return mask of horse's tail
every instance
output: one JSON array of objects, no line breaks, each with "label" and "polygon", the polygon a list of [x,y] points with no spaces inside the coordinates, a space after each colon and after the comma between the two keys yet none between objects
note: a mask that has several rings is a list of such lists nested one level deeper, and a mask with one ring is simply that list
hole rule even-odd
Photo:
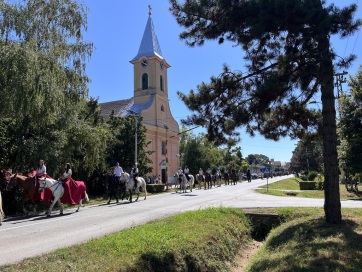
[{"label": "horse's tail", "polygon": [[87,192],[85,190],[85,199],[88,203],[89,202],[89,198]]},{"label": "horse's tail", "polygon": [[0,224],[1,226],[1,222],[4,217],[5,214],[4,213],[2,207],[2,196],[0,191]]}]

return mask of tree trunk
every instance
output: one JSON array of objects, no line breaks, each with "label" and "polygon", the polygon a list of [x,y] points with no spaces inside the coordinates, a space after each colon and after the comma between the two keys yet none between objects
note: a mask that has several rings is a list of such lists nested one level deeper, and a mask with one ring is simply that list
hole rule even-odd
[{"label": "tree trunk", "polygon": [[338,224],[342,222],[341,207],[338,174],[337,136],[336,127],[336,116],[335,103],[333,79],[333,69],[332,58],[330,52],[330,46],[328,37],[326,36],[321,38],[319,42],[321,53],[321,64],[320,68],[322,81],[321,88],[321,92],[323,124],[323,146],[324,168],[324,177],[325,175],[324,188],[325,200],[324,207],[325,215],[327,223],[332,224]]}]

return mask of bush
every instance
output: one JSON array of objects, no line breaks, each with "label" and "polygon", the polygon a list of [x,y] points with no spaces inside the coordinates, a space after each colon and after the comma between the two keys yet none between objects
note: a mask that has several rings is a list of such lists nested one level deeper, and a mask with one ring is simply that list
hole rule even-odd
[{"label": "bush", "polygon": [[316,185],[318,190],[324,190],[324,181],[318,181]]},{"label": "bush", "polygon": [[164,191],[165,189],[165,185],[163,184],[147,184],[146,186],[147,192],[154,193],[159,193]]},{"label": "bush", "polygon": [[313,181],[314,181],[317,176],[318,176],[318,172],[314,171],[311,171],[308,175],[308,180]]},{"label": "bush", "polygon": [[313,181],[301,181],[300,183],[299,181],[300,190],[315,190],[316,188],[316,186],[317,182]]}]

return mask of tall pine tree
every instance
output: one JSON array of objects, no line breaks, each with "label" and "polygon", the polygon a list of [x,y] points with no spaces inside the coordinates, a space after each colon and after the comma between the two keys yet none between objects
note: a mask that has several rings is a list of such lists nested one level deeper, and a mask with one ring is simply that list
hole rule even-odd
[{"label": "tall pine tree", "polygon": [[336,56],[331,47],[330,36],[337,34],[344,38],[356,32],[361,24],[360,20],[354,21],[353,16],[358,7],[354,4],[340,10],[332,4],[327,6],[324,0],[250,0],[246,1],[220,0],[190,0],[184,1],[170,0],[170,8],[178,23],[187,29],[179,35],[190,46],[201,45],[207,40],[217,40],[222,44],[226,39],[245,49],[246,72],[232,71],[226,66],[218,77],[211,77],[210,83],[203,83],[198,86],[198,92],[192,91],[187,95],[178,93],[190,110],[197,112],[185,120],[185,124],[195,124],[207,127],[209,139],[219,144],[226,143],[228,137],[238,137],[236,129],[244,125],[248,133],[254,136],[254,131],[258,131],[267,138],[277,140],[281,137],[289,136],[293,138],[303,137],[311,121],[315,119],[314,113],[309,110],[307,105],[312,97],[320,91],[323,106],[322,113],[323,118],[321,132],[323,139],[323,151],[325,171],[325,213],[327,223],[339,224],[342,218],[339,192],[335,100],[333,86],[333,75],[336,68],[347,67],[356,57],[352,55],[334,64]]}]

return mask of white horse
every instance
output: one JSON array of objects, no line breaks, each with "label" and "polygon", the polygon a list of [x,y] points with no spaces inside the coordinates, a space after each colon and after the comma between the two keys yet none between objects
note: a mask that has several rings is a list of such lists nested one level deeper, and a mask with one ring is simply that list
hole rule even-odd
[{"label": "white horse", "polygon": [[[64,188],[62,182],[60,181],[49,178],[42,178],[44,179],[39,179],[40,186],[39,187],[39,193],[41,193],[45,188],[49,188],[52,192],[54,199],[48,210],[46,214],[48,218],[49,217],[50,217],[52,209],[57,201],[60,208],[60,215],[63,215],[63,211],[64,209],[63,204],[61,201],[61,199],[64,194]],[[81,199],[78,204],[78,208],[77,208],[76,212],[78,212],[80,207],[83,207],[82,200],[83,199]],[[90,201],[89,200],[87,193],[85,191],[85,197],[86,201]]]},{"label": "white horse", "polygon": [[0,227],[2,225],[2,221],[4,217],[4,213],[2,207],[2,196],[0,191]]},{"label": "white horse", "polygon": [[193,187],[194,183],[194,176],[190,174],[188,174],[189,178],[189,181],[184,173],[180,175],[176,172],[173,176],[177,178],[177,183],[181,178],[180,189],[181,191],[182,189],[185,194],[187,190],[187,188],[188,186],[191,192],[192,192]]},{"label": "white horse", "polygon": [[146,200],[147,194],[146,183],[144,179],[145,178],[139,177],[135,178],[137,179],[136,189],[135,187],[134,180],[128,173],[124,172],[121,175],[120,180],[121,182],[125,182],[126,186],[126,187],[121,199],[123,200],[127,192],[129,193],[130,197],[130,202],[132,202],[132,195],[133,189],[137,195],[137,199],[134,201],[138,201],[140,195],[140,191],[139,188],[141,187],[145,194],[144,200]]}]

